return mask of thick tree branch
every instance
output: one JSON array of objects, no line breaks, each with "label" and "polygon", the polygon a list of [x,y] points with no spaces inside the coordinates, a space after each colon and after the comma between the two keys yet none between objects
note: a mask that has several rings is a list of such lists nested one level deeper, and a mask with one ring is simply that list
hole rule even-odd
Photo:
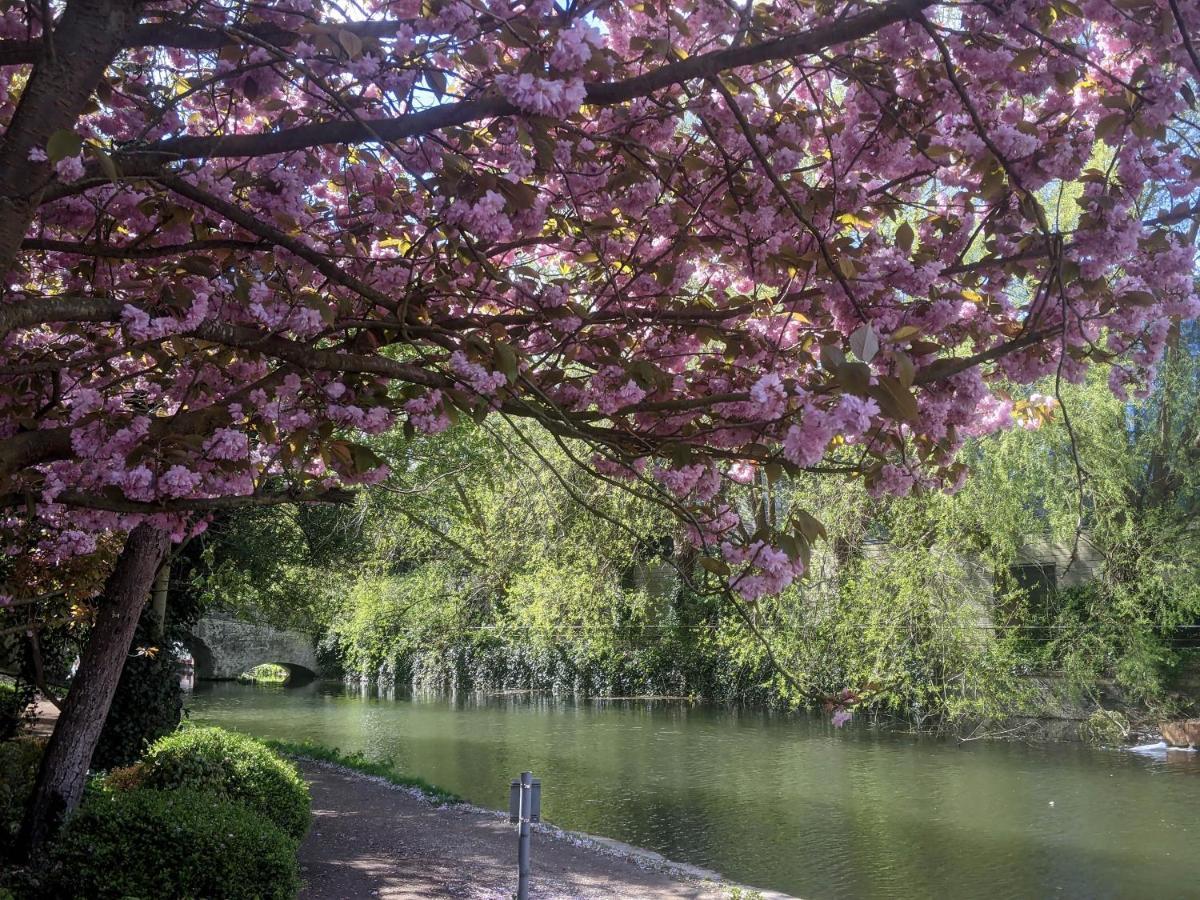
[{"label": "thick tree branch", "polygon": [[1192,41],[1188,28],[1178,4],[1177,0],[1168,0],[1171,11],[1179,32],[1185,49],[1192,63],[1197,79],[1200,79],[1200,57]]},{"label": "thick tree branch", "polygon": [[[270,491],[242,496],[228,496],[192,499],[185,498],[147,502],[136,501],[117,495],[104,495],[69,492],[59,495],[55,502],[70,506],[122,513],[140,513],[209,512],[251,507],[273,506],[293,503],[306,504],[344,504],[353,502],[356,496],[354,491],[337,488],[317,492],[295,491]],[[0,508],[13,508],[25,505],[27,501],[25,494],[10,493],[0,495]]]},{"label": "thick tree branch", "polygon": [[[502,96],[489,95],[479,98],[444,104],[395,118],[371,120],[362,123],[340,120],[312,124],[265,134],[206,136],[187,136],[160,141],[118,156],[119,166],[125,157],[153,156],[166,161],[174,159],[253,157],[284,153],[316,146],[379,141],[396,141],[483,119],[520,114],[520,109]],[[871,35],[886,26],[910,19],[936,0],[894,0],[840,21],[770,41],[702,54],[662,66],[642,75],[615,82],[587,83],[585,105],[614,106],[683,82],[714,76],[724,71],[771,61],[788,60]]]},{"label": "thick tree branch", "polygon": [[236,239],[217,239],[199,240],[182,243],[136,247],[124,247],[118,245],[87,243],[27,237],[22,243],[21,250],[58,252],[92,257],[135,260],[144,259],[156,259],[177,254],[218,250],[263,250],[270,246],[267,242]]},{"label": "thick tree branch", "polygon": [[354,491],[337,488],[317,492],[291,491],[266,492],[243,496],[226,496],[211,498],[162,500],[151,502],[140,502],[117,496],[105,496],[72,492],[59,495],[57,502],[73,506],[124,513],[203,512],[219,511],[249,507],[274,506],[293,503],[304,504],[344,504],[353,502],[356,495]]},{"label": "thick tree branch", "polygon": [[13,117],[0,140],[0,272],[8,273],[40,202],[41,191],[50,180],[51,165],[43,152],[41,160],[31,158],[31,151],[44,149],[51,134],[61,129],[73,129],[80,114],[112,58],[119,49],[134,18],[133,0],[70,0],[53,33],[53,44],[46,46],[25,87]]}]

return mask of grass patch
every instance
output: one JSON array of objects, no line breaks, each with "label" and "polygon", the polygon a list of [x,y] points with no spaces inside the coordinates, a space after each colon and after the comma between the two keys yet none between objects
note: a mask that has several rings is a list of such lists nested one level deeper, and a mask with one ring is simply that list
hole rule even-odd
[{"label": "grass patch", "polygon": [[398,771],[391,760],[379,761],[370,759],[360,751],[345,754],[337,748],[332,748],[317,744],[309,740],[299,742],[282,740],[260,739],[271,748],[284,755],[332,763],[365,774],[379,777],[395,785],[418,789],[439,805],[463,802],[460,796],[430,783],[422,778],[404,775]]}]

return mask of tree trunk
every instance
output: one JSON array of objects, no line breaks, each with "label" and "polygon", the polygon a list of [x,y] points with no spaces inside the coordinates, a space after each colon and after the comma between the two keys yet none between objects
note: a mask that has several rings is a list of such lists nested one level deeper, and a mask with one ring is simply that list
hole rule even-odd
[{"label": "tree trunk", "polygon": [[0,272],[8,275],[53,169],[49,160],[30,159],[30,151],[45,149],[49,137],[59,130],[74,130],[82,110],[136,20],[136,8],[132,0],[70,0],[46,42],[7,129],[0,139]]},{"label": "tree trunk", "polygon": [[168,534],[144,523],[132,531],[103,592],[98,616],[44,755],[19,842],[24,853],[36,851],[81,800],[92,756],[107,716],[140,615],[154,579],[170,546]]},{"label": "tree trunk", "polygon": [[161,565],[153,583],[152,600],[152,610],[155,618],[154,633],[156,639],[162,641],[165,632],[166,610],[169,590],[170,572],[170,562],[168,558]]}]

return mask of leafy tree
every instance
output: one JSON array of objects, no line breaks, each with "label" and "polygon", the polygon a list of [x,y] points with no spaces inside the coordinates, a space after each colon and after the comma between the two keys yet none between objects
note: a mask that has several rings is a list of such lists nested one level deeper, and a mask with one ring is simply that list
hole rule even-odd
[{"label": "leafy tree", "polygon": [[[27,837],[39,844],[58,813],[73,809],[143,601],[169,545],[197,529],[196,515],[247,504],[344,499],[339,486],[382,480],[380,461],[355,438],[397,424],[436,434],[458,415],[532,418],[554,433],[587,441],[602,466],[676,502],[726,587],[750,601],[785,588],[803,572],[813,529],[803,517],[745,529],[720,495],[724,463],[860,474],[875,490],[898,493],[959,478],[961,442],[1008,419],[993,380],[1027,382],[1056,370],[1075,380],[1092,359],[1126,358],[1120,384],[1144,376],[1160,356],[1172,316],[1193,315],[1192,250],[1179,225],[1190,216],[1200,169],[1192,153],[1196,11],[1188,4],[1033,3],[944,6],[932,0],[798,4],[529,3],[478,10],[457,0],[333,3],[134,4],[133,0],[69,0],[4,8],[0,85],[0,347],[0,498],[13,541],[47,566],[128,533],[45,760]],[[1068,230],[1058,212],[1067,197],[1082,213]]]}]

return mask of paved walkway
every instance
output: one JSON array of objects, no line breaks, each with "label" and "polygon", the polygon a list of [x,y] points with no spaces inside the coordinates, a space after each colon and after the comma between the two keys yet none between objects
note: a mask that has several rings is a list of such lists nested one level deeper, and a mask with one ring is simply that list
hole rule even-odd
[{"label": "paved walkway", "polygon": [[[299,852],[305,886],[300,900],[349,900],[353,898],[385,898],[389,900],[416,898],[469,898],[473,900],[511,900],[516,890],[516,834],[505,818],[468,807],[436,807],[409,792],[376,780],[317,763],[302,760],[299,765],[312,790],[314,823]],[[730,900],[732,888],[701,879],[702,872],[666,868],[651,854],[641,866],[620,849],[609,851],[593,845],[580,846],[570,837],[536,832],[533,837],[533,900],[576,898],[580,900],[643,900],[648,897],[687,900]],[[763,897],[780,898],[784,895],[763,892]]]}]

